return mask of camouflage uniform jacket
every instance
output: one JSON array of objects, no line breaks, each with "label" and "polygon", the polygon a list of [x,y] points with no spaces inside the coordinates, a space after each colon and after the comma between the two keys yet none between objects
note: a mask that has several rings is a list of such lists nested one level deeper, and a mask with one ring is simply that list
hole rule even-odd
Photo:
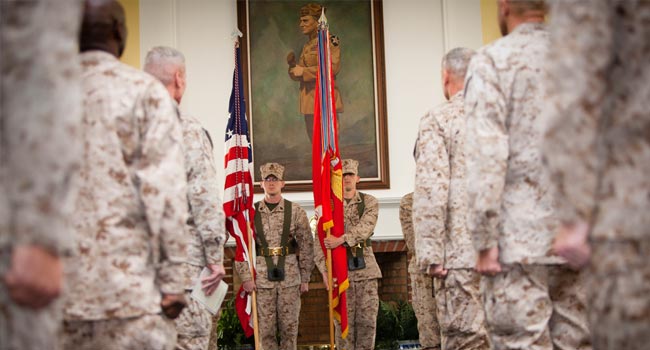
[{"label": "camouflage uniform jacket", "polygon": [[413,201],[413,193],[411,192],[402,197],[400,204],[399,212],[400,222],[405,241],[408,249],[412,255],[409,260],[408,269],[408,274],[423,273],[417,268],[415,252],[415,236],[413,226],[413,217],[412,213]]},{"label": "camouflage uniform jacket", "polygon": [[[344,213],[345,233],[343,237],[348,246],[354,246],[370,239],[374,232],[378,216],[378,201],[374,196],[364,193],[364,200],[365,208],[361,217],[359,217],[358,206],[361,202],[361,198],[358,190],[349,202],[344,199]],[[372,279],[377,279],[382,277],[381,271],[377,263],[371,245],[362,249],[366,268],[347,272],[349,281],[358,281]],[[315,254],[316,264],[321,272],[326,272],[326,264],[324,255],[322,249],[316,249]]]},{"label": "camouflage uniform jacket", "polygon": [[599,0],[585,3],[579,1],[557,2],[553,8],[553,26],[551,31],[554,48],[549,57],[550,84],[549,89],[549,127],[546,135],[545,155],[558,191],[561,220],[568,222],[582,220],[593,225],[592,240],[635,241],[648,241],[650,237],[650,139],[650,28],[650,3],[642,1],[611,1]]},{"label": "camouflage uniform jacket", "polygon": [[84,151],[75,216],[76,257],[66,262],[69,293],[65,307],[65,320],[93,320],[134,317],[160,312],[161,293],[176,294],[183,293],[181,264],[186,254],[187,190],[182,148],[182,131],[172,102],[165,88],[154,77],[119,62],[113,55],[99,51],[81,53],[84,116],[83,123]]},{"label": "camouflage uniform jacket", "polygon": [[79,127],[82,115],[81,102],[80,68],[78,56],[77,39],[78,23],[71,19],[80,16],[81,3],[70,1],[62,4],[57,2],[3,3],[0,24],[1,69],[0,124],[0,251],[18,244],[36,244],[59,254],[69,254],[73,246],[68,219],[74,204],[74,193],[70,178],[78,169],[81,152],[81,137]]},{"label": "camouflage uniform jacket", "polygon": [[546,123],[541,114],[544,106],[543,91],[541,87],[545,58],[549,49],[549,37],[544,25],[537,23],[523,23],[505,37],[480,49],[472,59],[466,76],[465,91],[467,177],[469,206],[468,215],[468,228],[472,234],[476,250],[482,250],[499,245],[500,261],[504,263],[523,263],[527,264],[559,262],[559,258],[552,256],[550,250],[557,223],[549,175],[542,162],[541,149]]},{"label": "camouflage uniform jacket", "polygon": [[418,267],[425,271],[433,264],[442,265],[446,268],[473,268],[476,262],[476,253],[472,246],[472,239],[466,227],[467,199],[465,170],[465,119],[462,92],[458,92],[448,101],[427,113],[431,116],[422,118],[419,130],[418,143],[419,155],[416,161],[416,173],[413,209],[416,254]]},{"label": "camouflage uniform jacket", "polygon": [[185,163],[188,187],[187,198],[189,203],[190,213],[187,232],[192,236],[188,246],[188,253],[185,261],[186,276],[185,288],[192,288],[201,268],[209,264],[223,264],[223,258],[224,244],[226,240],[225,219],[217,178],[212,145],[208,135],[198,120],[191,116],[180,113],[180,119],[183,132]]},{"label": "camouflage uniform jacket", "polygon": [[[256,258],[257,269],[256,282],[257,288],[273,288],[277,286],[283,288],[290,287],[309,282],[314,265],[313,247],[314,243],[306,213],[298,204],[292,203],[291,222],[288,243],[294,238],[298,246],[297,253],[286,256],[285,265],[285,280],[280,282],[269,281],[267,277],[267,268],[265,259],[262,255]],[[271,211],[266,205],[264,201],[259,201],[259,209],[255,215],[261,215],[265,237],[269,247],[279,247],[283,230],[284,212],[287,201],[283,200]],[[247,262],[235,262],[235,267],[243,282],[251,279],[250,270]],[[273,257],[273,261],[277,264],[278,257]]]}]

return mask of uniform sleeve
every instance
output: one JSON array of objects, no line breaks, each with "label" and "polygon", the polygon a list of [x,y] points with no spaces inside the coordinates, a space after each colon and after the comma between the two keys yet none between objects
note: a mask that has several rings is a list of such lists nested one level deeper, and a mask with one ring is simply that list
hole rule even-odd
[{"label": "uniform sleeve", "polygon": [[296,225],[296,229],[295,236],[300,250],[299,263],[301,283],[308,283],[311,277],[311,273],[314,267],[314,242],[306,212],[303,209],[296,205],[293,209],[293,214]]},{"label": "uniform sleeve", "polygon": [[325,254],[324,253],[318,238],[316,238],[313,246],[314,254],[314,262],[316,266],[321,273],[327,273],[326,262]]},{"label": "uniform sleeve", "polygon": [[301,79],[301,77],[299,77],[293,74],[291,70],[293,69],[293,67],[289,67],[288,70],[288,74],[291,79],[295,81],[300,81]]},{"label": "uniform sleeve", "polygon": [[[340,46],[330,45],[330,50],[332,65],[332,70],[335,75],[339,73],[341,60],[340,59]],[[315,66],[310,66],[304,67],[304,73],[303,71],[302,81],[307,82],[312,82],[316,80],[318,72],[318,65],[313,65]]]},{"label": "uniform sleeve", "polygon": [[549,123],[544,144],[544,156],[555,186],[560,219],[568,224],[580,220],[590,222],[596,203],[596,192],[598,180],[598,158],[596,153],[599,124],[606,96],[606,70],[610,63],[612,33],[608,27],[609,19],[605,17],[608,12],[603,2],[559,1],[553,3],[550,29],[552,42],[548,62],[548,69],[550,76],[547,80],[547,110]]},{"label": "uniform sleeve", "polygon": [[400,202],[399,215],[402,232],[407,246],[407,250],[414,252],[415,245],[414,244],[413,218],[412,211],[413,193],[409,193],[402,198]]},{"label": "uniform sleeve", "polygon": [[163,293],[174,294],[183,292],[181,263],[186,254],[186,221],[188,216],[187,197],[187,185],[182,144],[182,130],[174,107],[167,92],[159,82],[153,82],[148,88],[141,100],[144,112],[141,132],[142,136],[141,158],[136,166],[136,175],[139,184],[138,188],[149,226],[159,245],[159,253],[157,271],[157,282]]},{"label": "uniform sleeve", "polygon": [[426,269],[433,264],[440,265],[444,264],[446,224],[450,179],[449,156],[445,145],[443,132],[435,118],[423,118],[420,127],[419,143],[420,154],[416,162],[416,168],[415,187],[413,203],[413,211],[416,254],[418,265],[422,269]]},{"label": "uniform sleeve", "polygon": [[509,154],[509,140],[505,125],[507,112],[506,99],[500,87],[495,66],[491,58],[484,53],[477,53],[470,62],[465,85],[465,107],[467,122],[466,147],[467,163],[468,219],[468,228],[471,232],[475,248],[479,251],[497,246],[499,235],[498,225],[501,220],[501,205],[507,167],[507,161]]},{"label": "uniform sleeve", "polygon": [[366,240],[372,236],[377,222],[378,214],[378,202],[376,198],[370,195],[364,195],[365,207],[364,211],[357,225],[352,225],[346,224],[346,231],[344,237],[346,242],[349,246],[353,246]]},{"label": "uniform sleeve", "polygon": [[242,282],[252,281],[252,276],[250,272],[249,263],[245,261],[241,262],[239,261],[235,261],[234,264],[235,270],[239,276]]},{"label": "uniform sleeve", "polygon": [[4,235],[8,232],[14,244],[36,244],[62,256],[72,252],[74,243],[71,239],[69,218],[76,198],[73,183],[73,179],[79,167],[82,153],[81,131],[82,97],[77,41],[81,3],[72,1],[62,2],[3,3],[0,21],[0,45],[2,49],[1,67],[2,71],[0,106],[0,202],[0,244],[4,243]]},{"label": "uniform sleeve", "polygon": [[225,216],[221,200],[219,188],[217,182],[217,175],[211,147],[207,135],[198,123],[193,123],[192,127],[186,129],[184,134],[185,142],[185,151],[187,155],[189,168],[188,177],[188,197],[190,205],[190,212],[202,240],[204,252],[208,264],[223,264],[223,254],[226,237],[225,226]]}]

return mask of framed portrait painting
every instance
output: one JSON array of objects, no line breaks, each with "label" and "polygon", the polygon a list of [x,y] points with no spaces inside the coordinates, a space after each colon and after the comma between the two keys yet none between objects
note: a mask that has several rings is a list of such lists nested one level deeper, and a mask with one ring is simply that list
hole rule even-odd
[{"label": "framed portrait painting", "polygon": [[296,1],[292,0],[237,0],[238,26],[244,35],[242,39],[242,60],[245,90],[255,166],[254,178],[257,185],[260,180],[259,166],[268,162],[276,162],[285,166],[286,191],[311,191],[312,157],[311,132],[313,128],[313,91],[315,84],[317,44],[314,25],[324,8],[329,25],[332,60],[335,76],[337,117],[339,126],[339,146],[342,159],[351,158],[359,161],[360,189],[389,188],[387,129],[386,114],[382,3],[375,0]]}]

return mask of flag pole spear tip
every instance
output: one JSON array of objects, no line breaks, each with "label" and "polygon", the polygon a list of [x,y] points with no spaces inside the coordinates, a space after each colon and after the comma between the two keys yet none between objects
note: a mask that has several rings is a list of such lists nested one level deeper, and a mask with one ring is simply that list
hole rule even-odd
[{"label": "flag pole spear tip", "polygon": [[237,28],[235,28],[232,32],[231,34],[231,38],[234,43],[238,43],[240,37],[243,37],[243,33]]},{"label": "flag pole spear tip", "polygon": [[325,15],[325,7],[322,7],[321,10],[321,14],[319,19],[319,23],[326,24],[327,24],[327,19]]}]

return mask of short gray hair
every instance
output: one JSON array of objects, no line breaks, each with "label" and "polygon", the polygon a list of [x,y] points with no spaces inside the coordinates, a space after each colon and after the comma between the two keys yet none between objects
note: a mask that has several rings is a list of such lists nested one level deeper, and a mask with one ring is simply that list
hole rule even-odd
[{"label": "short gray hair", "polygon": [[462,47],[458,47],[451,50],[443,57],[442,66],[443,70],[447,70],[453,77],[462,80],[464,80],[470,61],[473,56],[476,52],[471,49]]},{"label": "short gray hair", "polygon": [[185,70],[185,57],[181,52],[171,47],[157,46],[149,50],[145,60],[144,71],[151,74],[159,80],[165,85],[172,83],[174,78],[174,75],[177,69]]}]

